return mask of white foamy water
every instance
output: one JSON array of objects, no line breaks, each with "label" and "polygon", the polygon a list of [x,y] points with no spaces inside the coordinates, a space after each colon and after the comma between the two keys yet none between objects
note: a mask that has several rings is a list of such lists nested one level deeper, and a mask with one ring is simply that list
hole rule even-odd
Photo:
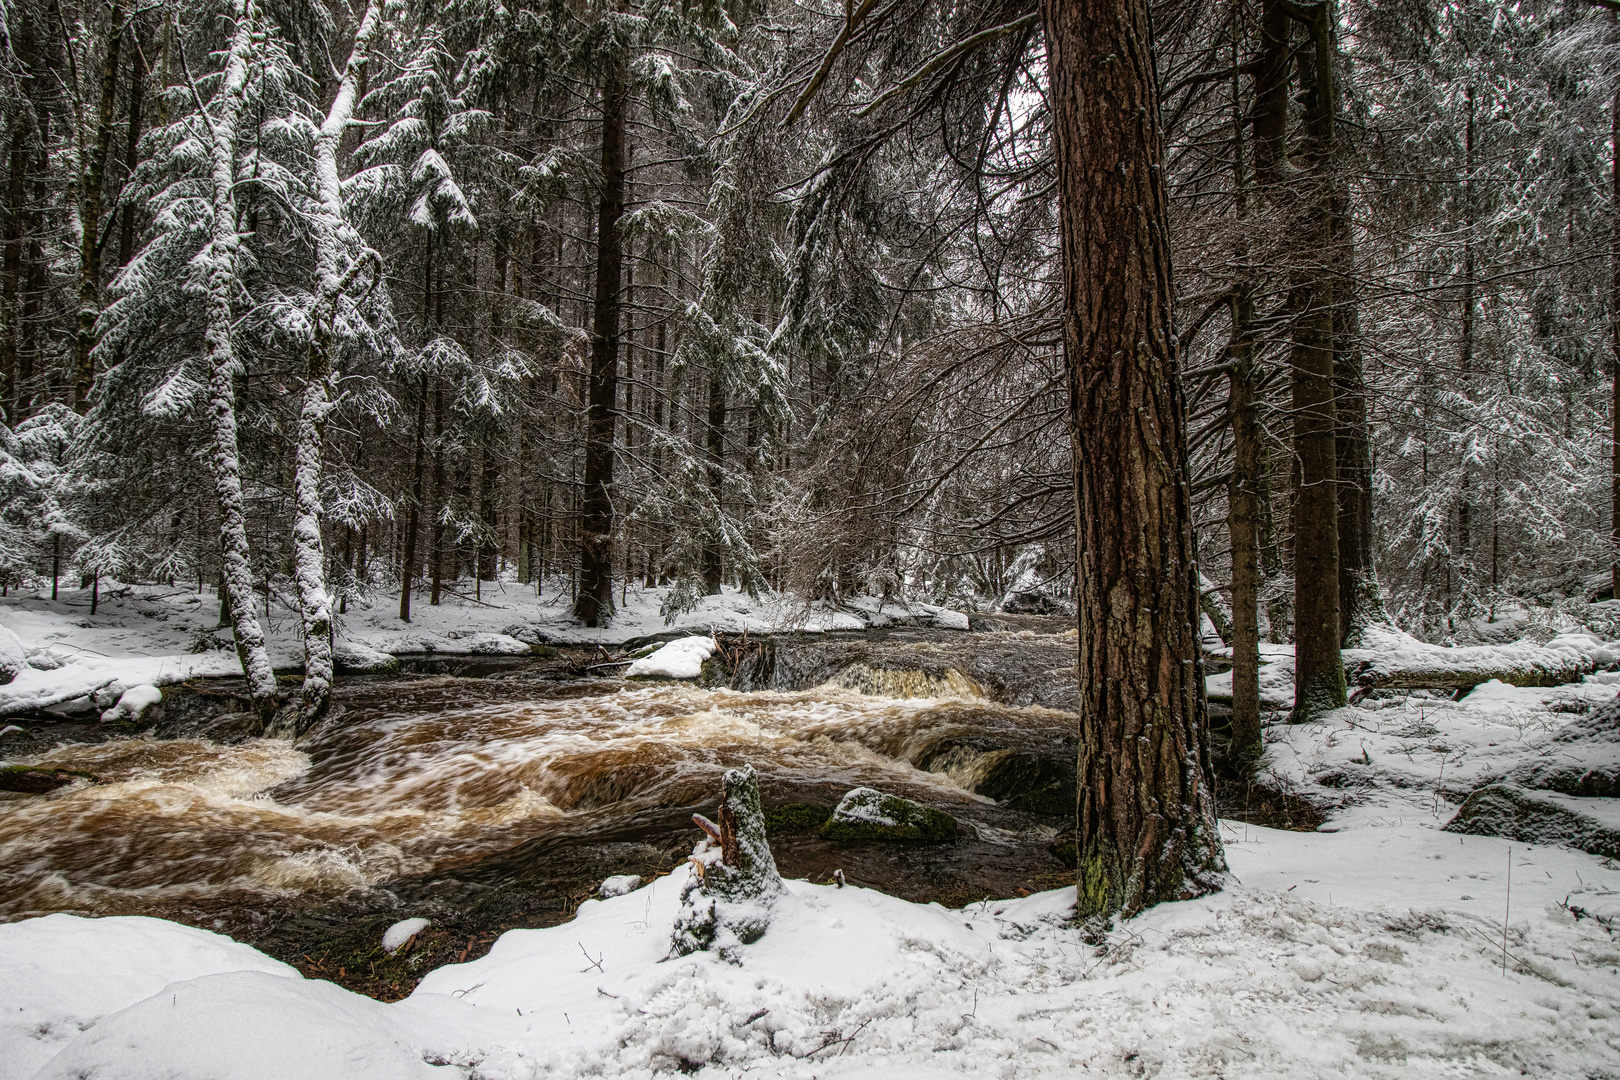
[{"label": "white foamy water", "polygon": [[[40,796],[0,796],[0,917],[14,918],[56,910],[116,914],[233,892],[337,895],[462,859],[504,850],[558,827],[592,827],[638,810],[700,804],[713,797],[720,770],[751,762],[768,778],[863,785],[973,800],[946,772],[923,772],[904,763],[919,729],[951,729],[950,711],[962,703],[888,699],[827,687],[801,693],[710,691],[675,684],[624,689],[595,696],[443,708],[449,682],[430,688],[420,712],[409,709],[412,685],[365,689],[376,701],[350,699],[348,714],[297,743],[257,739],[229,747],[202,740],[127,740],[61,748],[25,762],[90,772],[102,780]],[[1014,717],[1043,712],[974,705]]]}]

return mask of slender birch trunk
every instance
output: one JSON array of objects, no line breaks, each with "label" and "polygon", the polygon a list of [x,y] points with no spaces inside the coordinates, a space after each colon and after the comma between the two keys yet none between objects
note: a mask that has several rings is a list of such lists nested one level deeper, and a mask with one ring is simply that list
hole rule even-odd
[{"label": "slender birch trunk", "polygon": [[325,420],[331,409],[332,349],[331,333],[339,299],[360,265],[349,257],[349,245],[337,160],[340,141],[351,120],[360,76],[381,18],[381,0],[372,0],[360,24],[340,85],[315,141],[315,164],[318,205],[315,216],[317,282],[313,308],[313,328],[296,438],[294,545],[294,563],[302,625],[305,668],[297,729],[301,734],[321,718],[329,706],[333,675],[331,640],[331,602],[326,582],[321,526],[322,509],[320,493]]},{"label": "slender birch trunk", "polygon": [[237,221],[234,168],[238,126],[253,48],[253,0],[244,0],[235,27],[217,97],[219,115],[208,119],[211,137],[212,235],[208,257],[206,343],[212,436],[211,464],[220,511],[223,577],[238,655],[249,684],[250,695],[261,726],[267,724],[276,707],[276,684],[256,610],[239,461],[234,379],[239,366],[234,350],[232,296],[236,281]]}]

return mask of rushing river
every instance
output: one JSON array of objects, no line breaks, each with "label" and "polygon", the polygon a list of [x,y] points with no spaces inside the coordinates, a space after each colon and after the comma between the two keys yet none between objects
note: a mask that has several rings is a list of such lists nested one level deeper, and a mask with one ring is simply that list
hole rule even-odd
[{"label": "rushing river", "polygon": [[737,674],[736,683],[801,687],[745,690],[603,679],[542,680],[515,669],[480,678],[425,675],[341,685],[331,718],[301,740],[220,741],[184,732],[61,745],[9,760],[91,773],[98,779],[42,795],[0,794],[0,919],[55,912],[162,915],[254,937],[294,913],[340,903],[349,914],[433,903],[461,910],[502,897],[494,924],[534,923],[552,895],[560,917],[603,875],[667,870],[697,838],[689,814],[713,807],[722,770],[747,763],[760,770],[766,803],[832,806],[845,790],[865,784],[951,812],[963,824],[959,841],[926,851],[915,845],[833,845],[808,830],[772,839],[785,873],[809,876],[843,868],[852,879],[905,895],[962,901],[1044,882],[1063,867],[1051,844],[1072,804],[1073,715],[1034,701],[1010,656],[1061,690],[1063,669],[1047,667],[1072,646],[1049,638],[993,654],[925,642],[823,646],[816,653],[778,654]]}]

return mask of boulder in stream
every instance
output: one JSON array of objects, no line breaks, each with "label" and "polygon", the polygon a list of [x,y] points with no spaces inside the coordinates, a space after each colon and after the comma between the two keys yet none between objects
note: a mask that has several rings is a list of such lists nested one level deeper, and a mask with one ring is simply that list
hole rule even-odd
[{"label": "boulder in stream", "polygon": [[692,875],[683,889],[673,931],[671,955],[680,956],[699,951],[714,951],[731,962],[739,962],[738,947],[755,942],[766,933],[774,906],[785,890],[769,847],[757,776],[751,765],[724,773],[724,795],[716,823],[696,814],[693,819],[708,835],[691,854]]},{"label": "boulder in stream", "polygon": [[0,790],[28,794],[43,794],[71,784],[77,780],[86,780],[95,784],[96,778],[90,774],[71,770],[17,765],[0,765]]},{"label": "boulder in stream", "polygon": [[820,830],[824,838],[836,841],[867,840],[942,842],[956,839],[958,828],[956,820],[948,814],[922,805],[911,800],[863,787],[851,790],[841,799],[832,816]]}]

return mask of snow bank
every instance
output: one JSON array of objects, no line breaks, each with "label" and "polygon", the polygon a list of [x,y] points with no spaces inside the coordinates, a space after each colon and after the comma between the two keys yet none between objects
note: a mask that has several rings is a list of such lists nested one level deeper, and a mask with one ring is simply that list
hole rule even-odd
[{"label": "snow bank", "polygon": [[111,707],[128,689],[143,685],[159,687],[201,677],[241,677],[241,667],[234,653],[213,652],[192,655],[110,658],[80,657],[49,671],[29,667],[10,683],[0,687],[0,716],[16,715],[53,707],[66,706],[62,711],[86,713]]},{"label": "snow bank", "polygon": [[[1608,1076],[1620,1069],[1620,948],[1595,917],[1620,915],[1620,868],[1575,852],[1515,844],[1508,974],[1501,974],[1501,920],[1507,872],[1504,841],[1440,833],[1433,824],[1399,823],[1381,813],[1349,816],[1338,833],[1288,833],[1222,823],[1234,880],[1223,894],[1159,907],[1114,929],[1102,949],[1086,944],[1068,920],[1073,889],[954,910],[907,902],[868,890],[788,882],[769,931],[732,965],[708,952],[665,960],[687,866],[630,894],[583,903],[574,921],[550,929],[508,931],[482,959],[432,971],[407,1001],[386,1006],[295,975],[215,935],[149,920],[48,918],[0,927],[0,971],[24,1013],[0,1021],[0,1076],[62,1048],[41,1075],[208,1077],[438,1075],[429,1062],[452,1062],[489,1080],[599,1076],[643,1078],[709,1066],[702,1076],[757,1075],[793,1078],[1116,1075],[1391,1078],[1418,1075]],[[186,967],[173,953],[213,942],[219,951]],[[56,948],[62,926],[83,934],[76,949]],[[129,923],[155,928],[132,950]]]},{"label": "snow bank", "polygon": [[152,918],[122,917],[92,920],[60,913],[0,926],[0,971],[3,977],[5,1007],[0,1007],[0,1078],[28,1078],[69,1043],[107,1017],[157,993],[173,983],[222,972],[254,972],[302,980],[297,970],[221,935]]},{"label": "snow bank", "polygon": [[626,677],[643,676],[662,677],[676,679],[695,679],[700,675],[703,662],[707,660],[717,648],[714,638],[693,636],[669,642],[647,656],[633,662],[625,671]]}]

